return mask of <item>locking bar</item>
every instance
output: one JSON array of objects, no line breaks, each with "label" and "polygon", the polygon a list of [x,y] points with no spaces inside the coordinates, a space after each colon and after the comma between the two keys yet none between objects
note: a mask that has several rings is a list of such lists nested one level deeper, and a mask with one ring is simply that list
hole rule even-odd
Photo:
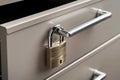
[{"label": "locking bar", "polygon": [[[100,9],[94,8],[92,9],[96,11],[96,18],[93,19],[87,22],[80,25],[69,31],[67,31],[60,29],[62,30],[58,29],[56,33],[61,35],[65,37],[71,37],[76,34],[87,28],[92,26],[107,19],[111,17],[113,15],[111,14],[113,13],[106,11]],[[63,26],[60,25],[60,24],[55,26],[53,26],[58,28]]]}]

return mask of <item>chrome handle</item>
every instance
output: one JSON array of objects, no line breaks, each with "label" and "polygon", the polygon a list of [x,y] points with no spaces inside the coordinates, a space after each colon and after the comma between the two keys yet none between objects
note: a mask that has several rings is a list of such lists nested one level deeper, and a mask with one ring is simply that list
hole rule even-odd
[{"label": "chrome handle", "polygon": [[93,70],[93,75],[91,79],[92,80],[102,80],[106,77],[106,73],[100,71],[95,69],[91,69],[92,72]]},{"label": "chrome handle", "polygon": [[62,30],[57,27],[63,27],[60,25],[53,26],[59,29],[57,31],[56,33],[57,33],[64,36],[65,37],[70,37],[83,30],[87,28],[100,22],[112,16],[112,13],[110,12],[99,9],[94,8],[92,9],[96,11],[96,18],[93,19],[87,22],[80,25],[73,29],[69,31]]}]

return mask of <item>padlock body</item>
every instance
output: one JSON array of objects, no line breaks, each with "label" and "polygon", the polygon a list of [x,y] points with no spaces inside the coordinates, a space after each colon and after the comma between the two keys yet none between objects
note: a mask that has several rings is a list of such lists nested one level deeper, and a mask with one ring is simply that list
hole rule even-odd
[{"label": "padlock body", "polygon": [[66,41],[64,41],[60,43],[59,44],[59,40],[58,42],[54,42],[52,47],[47,47],[47,51],[46,49],[47,53],[47,66],[50,68],[54,68],[59,66],[63,64],[66,60]]}]

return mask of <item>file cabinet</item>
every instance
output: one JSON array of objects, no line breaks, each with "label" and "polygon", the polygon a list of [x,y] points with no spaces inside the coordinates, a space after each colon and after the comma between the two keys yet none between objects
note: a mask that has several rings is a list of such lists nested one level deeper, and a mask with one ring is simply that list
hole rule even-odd
[{"label": "file cabinet", "polygon": [[[66,69],[70,65],[87,55],[92,51],[96,50],[96,48],[102,45],[109,40],[116,36],[120,32],[119,23],[119,13],[120,11],[116,9],[118,5],[119,1],[117,0],[115,2],[112,0],[80,0],[69,3],[47,10],[34,14],[17,19],[14,20],[1,23],[0,31],[1,49],[1,54],[2,76],[3,80],[41,80],[50,79],[48,78],[49,76],[52,80],[56,80],[51,78],[54,74],[56,74],[60,71]],[[69,31],[69,30],[78,26],[95,18],[97,12],[92,9],[94,8],[98,8],[104,10],[109,11],[113,14],[112,17],[99,23],[88,28],[83,30],[77,34],[70,38],[65,38],[67,43],[67,46],[66,61],[63,65],[53,69],[48,69],[45,64],[45,50],[48,40],[48,31],[54,26],[58,24],[61,24],[64,28],[64,29]],[[107,63],[102,63],[103,59],[107,58],[107,57],[103,57],[98,55],[104,55],[104,54],[110,59],[108,52],[107,53],[103,52],[96,52],[92,53],[95,54],[99,56],[97,58],[101,58],[98,61],[99,64],[97,64],[97,60],[95,60],[96,62],[90,59],[91,60],[86,60],[86,62],[80,63],[80,66],[72,68],[71,71],[77,73],[75,74],[80,73],[80,75],[87,75],[89,76],[85,78],[81,76],[79,79],[86,80],[90,78],[91,76],[92,71],[88,71],[88,66],[92,68],[93,68],[107,72],[106,68],[102,69],[102,64],[106,64]],[[68,74],[73,75],[64,71],[61,73],[66,75],[64,76],[60,76],[62,77],[57,79],[59,80],[64,80],[64,79]],[[82,70],[82,73],[76,71],[78,69]],[[112,72],[110,67],[108,73]],[[119,50],[119,46],[117,44],[117,50]],[[114,40],[113,42],[109,44],[115,45],[114,44]],[[114,55],[118,56],[120,55],[117,53]],[[93,56],[90,58],[94,58],[97,59]],[[108,67],[107,65],[103,65],[103,66]],[[116,43],[120,43],[118,42],[115,40]],[[112,47],[114,51],[115,49],[114,48]],[[105,50],[105,51],[109,51],[110,50]],[[110,55],[113,55],[111,52]],[[77,75],[76,77],[75,79],[77,79]],[[115,4],[117,2],[116,6]],[[114,74],[113,77],[115,77]]]}]

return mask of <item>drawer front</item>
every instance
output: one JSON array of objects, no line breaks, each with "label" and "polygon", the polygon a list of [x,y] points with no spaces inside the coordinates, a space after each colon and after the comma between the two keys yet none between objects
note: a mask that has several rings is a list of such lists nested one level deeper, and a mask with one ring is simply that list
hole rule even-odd
[{"label": "drawer front", "polygon": [[[104,72],[103,74],[102,72],[102,74],[104,78],[104,80],[116,80],[120,78],[119,73],[120,75],[119,66],[120,68],[120,63],[117,61],[119,61],[120,53],[119,55],[120,49],[120,34],[118,35],[101,45],[102,46],[97,47],[97,48],[81,58],[77,60],[71,64],[61,70],[45,80],[103,80],[101,79],[92,79],[92,78],[94,74],[94,73],[93,69],[98,70]],[[104,73],[106,76],[108,77],[104,77]]]},{"label": "drawer front", "polygon": [[[62,15],[56,18],[45,21],[40,23],[34,24],[38,19],[37,18],[41,17],[40,15],[36,17],[33,18],[36,19],[30,22],[28,22],[30,21],[25,19],[31,19],[29,18],[34,16],[31,16],[24,19],[20,19],[12,22],[1,25],[1,26],[5,28],[8,33],[7,33],[3,36],[6,36],[1,41],[6,43],[0,45],[2,45],[7,49],[4,51],[2,51],[2,55],[6,58],[2,59],[5,61],[6,69],[2,72],[7,72],[3,74],[8,77],[8,80],[42,80],[47,77],[56,72],[64,67],[68,65],[79,58],[85,55],[90,51],[94,49],[120,32],[119,26],[115,24],[119,24],[119,17],[114,15],[117,15],[119,14],[118,11],[115,11],[117,7],[118,6],[113,6],[115,7],[106,9],[106,5],[109,5],[107,6],[108,8],[111,3],[112,5],[112,1],[110,0],[111,2],[109,3],[105,1],[104,1],[94,4],[87,6],[81,9],[74,10],[73,12],[71,11],[70,13]],[[48,33],[49,29],[57,24],[61,24],[67,30],[68,30],[83,23],[88,21],[94,18],[95,14],[96,13],[91,12],[91,8],[93,8],[94,7],[99,8],[105,10],[111,11],[114,14],[111,18],[105,21],[86,29],[81,32],[70,38],[66,38],[67,46],[67,52],[66,61],[62,66],[52,69],[48,69],[45,64],[45,48],[47,44],[48,38]],[[23,26],[27,26],[27,28],[17,30],[20,26],[25,27]],[[11,33],[9,33],[9,32],[13,30],[13,26],[15,31]],[[34,25],[29,25],[29,24],[33,24]],[[117,22],[116,20],[117,18]]]}]

